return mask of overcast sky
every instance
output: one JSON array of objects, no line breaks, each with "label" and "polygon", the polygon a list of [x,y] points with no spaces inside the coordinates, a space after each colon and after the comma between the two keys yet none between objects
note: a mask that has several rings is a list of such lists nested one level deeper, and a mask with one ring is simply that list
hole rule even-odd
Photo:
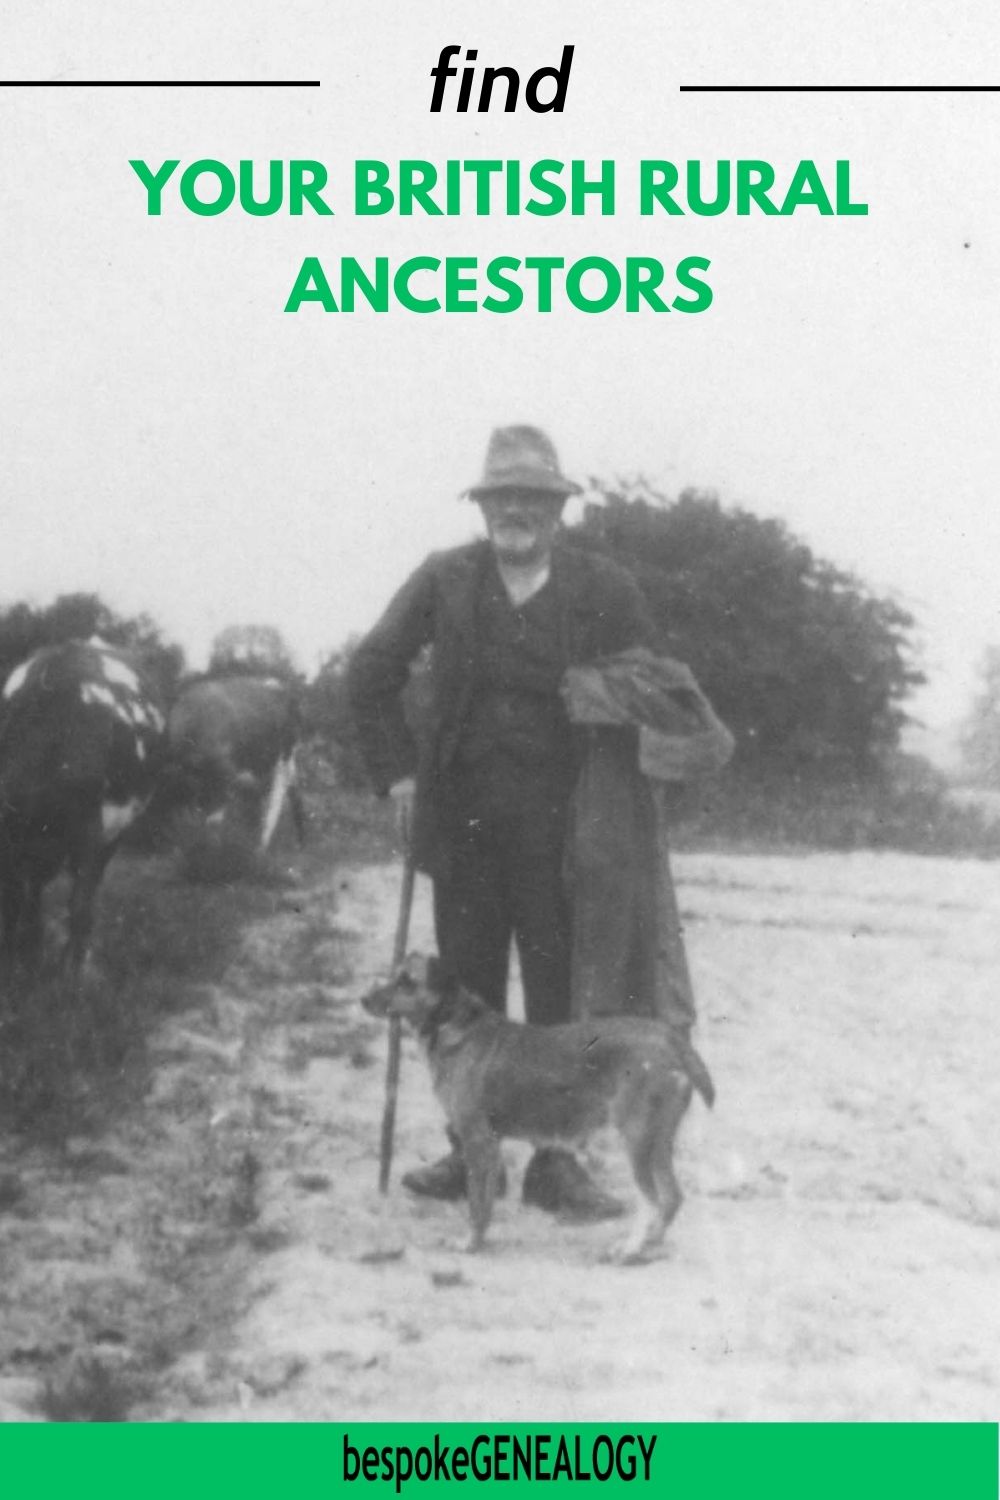
[{"label": "overcast sky", "polygon": [[[95,589],[120,611],[148,610],[198,665],[220,627],[249,620],[277,624],[308,672],[324,652],[372,622],[393,589],[428,550],[470,536],[478,517],[456,494],[478,476],[491,426],[523,419],[548,427],[570,474],[642,473],[672,493],[693,484],[762,515],[777,515],[821,554],[897,597],[917,615],[929,685],[914,706],[933,725],[964,712],[984,645],[1000,641],[1000,377],[1000,95],[681,95],[679,83],[1000,83],[1000,12],[993,3],[662,4],[502,3],[345,6],[329,0],[140,3],[40,0],[0,6],[0,44],[5,78],[321,78],[320,90],[0,90],[0,603]],[[710,257],[714,306],[699,316],[519,312],[509,316],[282,312],[303,256],[407,259],[408,255],[500,255]],[[357,157],[615,159],[620,203],[615,218],[355,218],[350,168]],[[831,177],[838,157],[851,160],[853,195],[870,203],[869,217],[639,218],[632,189],[641,158],[766,158],[783,180],[808,156]],[[334,217],[192,216],[168,187],[162,218],[149,218],[129,159],[311,158],[328,164]],[[557,62],[567,42],[576,47],[564,113],[430,113],[430,69],[446,42],[478,47],[480,63],[532,69]]]}]

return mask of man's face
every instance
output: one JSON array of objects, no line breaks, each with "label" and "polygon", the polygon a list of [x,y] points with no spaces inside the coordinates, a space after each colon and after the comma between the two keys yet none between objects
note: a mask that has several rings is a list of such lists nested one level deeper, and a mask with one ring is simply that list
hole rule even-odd
[{"label": "man's face", "polygon": [[478,502],[485,519],[489,539],[500,562],[525,565],[545,562],[549,555],[565,502],[563,497],[529,489],[505,489],[479,495]]}]

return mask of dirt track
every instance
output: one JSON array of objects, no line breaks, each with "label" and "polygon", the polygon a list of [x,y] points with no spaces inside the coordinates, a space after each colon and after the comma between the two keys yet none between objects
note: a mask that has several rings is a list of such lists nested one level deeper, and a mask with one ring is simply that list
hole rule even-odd
[{"label": "dirt track", "polygon": [[[154,1419],[996,1419],[1000,1402],[1000,1181],[996,995],[1000,941],[1000,893],[995,866],[884,855],[757,857],[690,854],[675,862],[702,1017],[699,1039],[720,1097],[712,1115],[696,1100],[679,1139],[678,1168],[687,1197],[663,1258],[641,1268],[615,1269],[599,1259],[616,1226],[567,1227],[517,1202],[521,1148],[507,1147],[515,1191],[498,1209],[488,1254],[461,1255],[462,1210],[374,1190],[385,1036],[360,1013],[355,998],[391,951],[398,873],[383,865],[329,874],[281,896],[204,1006],[161,1025],[148,1097],[100,1140],[72,1142],[58,1160],[41,1148],[0,1163],[0,1243],[5,1273],[0,1340],[0,1417],[37,1416],[40,1375],[90,1362],[134,1378],[129,1414]],[[422,1064],[408,1043],[399,1110],[396,1167],[438,1154],[443,1137]],[[624,1167],[608,1142],[595,1161],[608,1183],[628,1192]],[[412,946],[430,946],[426,891],[419,892]]]}]

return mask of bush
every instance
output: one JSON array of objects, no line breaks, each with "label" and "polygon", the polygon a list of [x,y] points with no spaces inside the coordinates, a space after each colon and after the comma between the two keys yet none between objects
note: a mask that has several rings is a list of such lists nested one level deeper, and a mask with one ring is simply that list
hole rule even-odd
[{"label": "bush", "polygon": [[763,776],[811,770],[854,776],[873,774],[898,743],[906,694],[924,678],[912,663],[912,617],[892,599],[876,596],[860,581],[817,557],[779,521],[720,506],[716,497],[688,489],[673,504],[643,483],[613,486],[594,481],[605,503],[588,507],[581,524],[570,531],[573,542],[608,554],[629,568],[645,593],[667,651],[689,664],[723,720],[737,737],[737,762]]},{"label": "bush", "polygon": [[913,768],[896,766],[878,778],[828,778],[814,773],[765,778],[744,772],[722,776],[716,783],[688,787],[678,801],[674,821],[674,841],[680,846],[748,844],[756,848],[782,846],[838,850],[881,849],[940,856],[1000,857],[1000,825],[974,807],[955,804],[942,780],[927,766],[925,774],[913,774]]},{"label": "bush", "polygon": [[368,778],[347,694],[347,669],[358,638],[352,636],[340,647],[327,656],[314,679],[305,690],[303,708],[306,730],[335,771],[337,783],[345,788],[360,790],[368,786]]}]

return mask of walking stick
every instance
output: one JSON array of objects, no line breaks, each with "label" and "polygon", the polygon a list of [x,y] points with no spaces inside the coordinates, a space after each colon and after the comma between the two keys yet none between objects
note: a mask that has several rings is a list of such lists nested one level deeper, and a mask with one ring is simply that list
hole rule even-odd
[{"label": "walking stick", "polygon": [[[381,1131],[379,1177],[379,1190],[383,1195],[387,1192],[394,1140],[394,1131],[400,1067],[401,1039],[401,1019],[393,1015],[389,1022],[389,1035],[385,1095]],[[405,956],[414,889],[415,867],[408,837],[404,849],[404,858],[399,907],[393,952],[393,973],[398,970]]]}]

